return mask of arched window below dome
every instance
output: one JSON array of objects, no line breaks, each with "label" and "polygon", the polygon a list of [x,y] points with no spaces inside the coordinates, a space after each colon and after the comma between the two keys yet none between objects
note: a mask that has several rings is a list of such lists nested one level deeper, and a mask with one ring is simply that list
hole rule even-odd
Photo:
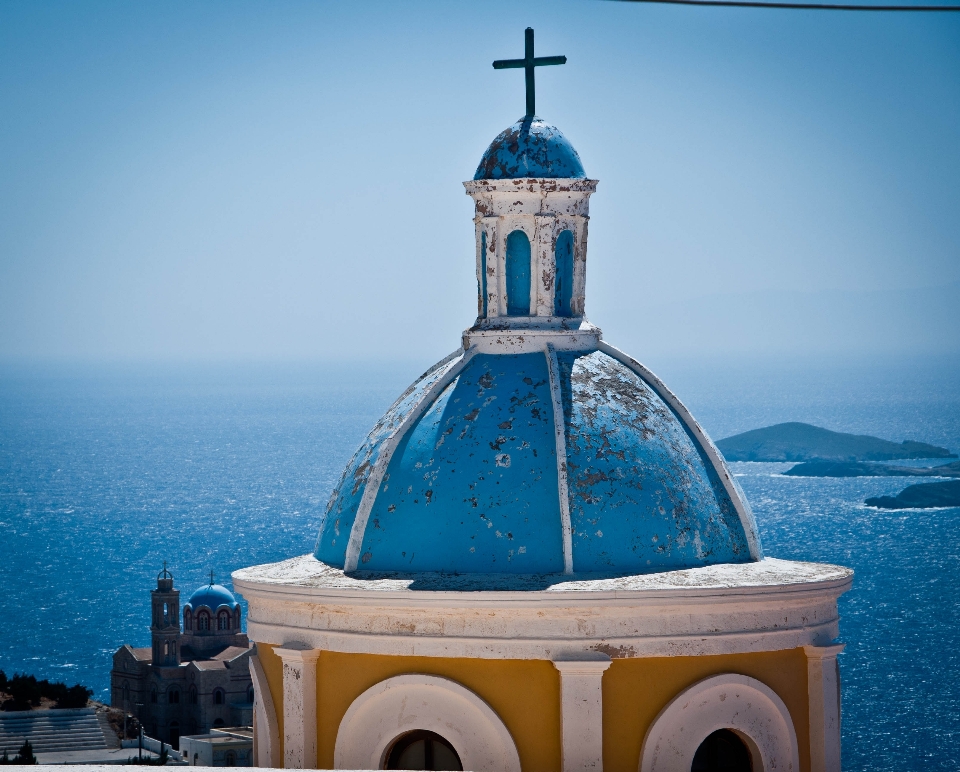
[{"label": "arched window below dome", "polygon": [[168,703],[173,704],[180,704],[180,692],[178,688],[173,688],[168,691]]},{"label": "arched window below dome", "polygon": [[555,283],[554,316],[569,317],[573,316],[572,307],[572,297],[574,266],[574,244],[573,233],[569,230],[564,230],[557,238],[555,246]]},{"label": "arched window below dome", "polygon": [[526,234],[521,230],[515,230],[508,235],[506,242],[506,251],[505,268],[506,276],[507,314],[511,316],[530,316],[531,275],[531,249],[530,242]]},{"label": "arched window below dome", "polygon": [[394,770],[418,769],[425,770],[463,770],[462,763],[453,746],[438,734],[424,730],[417,730],[403,735],[395,742],[388,755],[385,769]]},{"label": "arched window below dome", "polygon": [[753,767],[750,752],[747,746],[737,733],[729,729],[720,729],[709,735],[698,748],[694,756],[691,767],[691,772],[752,772]]},{"label": "arched window below dome", "polygon": [[478,313],[481,318],[487,317],[487,235],[484,231],[481,235],[480,258],[478,288],[479,297],[478,302]]},{"label": "arched window below dome", "polygon": [[218,688],[213,691],[214,704],[221,705],[225,703],[225,694],[223,689]]},{"label": "arched window below dome", "polygon": [[221,631],[230,630],[230,613],[225,610],[221,610],[217,616],[217,629]]},{"label": "arched window below dome", "polygon": [[201,610],[197,615],[197,631],[209,631],[211,626],[210,624],[211,620],[210,615],[207,611]]},{"label": "arched window below dome", "polygon": [[241,628],[241,610],[239,604],[234,610],[234,628],[239,632]]}]

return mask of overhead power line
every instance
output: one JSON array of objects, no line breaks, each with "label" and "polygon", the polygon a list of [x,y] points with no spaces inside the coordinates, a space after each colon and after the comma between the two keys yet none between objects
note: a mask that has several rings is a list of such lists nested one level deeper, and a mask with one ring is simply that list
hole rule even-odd
[{"label": "overhead power line", "polygon": [[846,4],[790,2],[767,2],[748,0],[620,0],[628,2],[705,6],[814,10],[863,11],[928,12],[960,12],[960,5],[896,5]]}]

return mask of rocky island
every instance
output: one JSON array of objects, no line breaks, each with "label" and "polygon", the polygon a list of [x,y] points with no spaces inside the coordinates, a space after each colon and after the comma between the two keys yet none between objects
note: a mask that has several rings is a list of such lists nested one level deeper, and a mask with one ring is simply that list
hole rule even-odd
[{"label": "rocky island", "polygon": [[867,435],[858,435],[836,432],[801,422],[789,422],[746,432],[719,440],[716,444],[727,461],[798,462],[815,461],[860,462],[926,458],[958,458],[948,449],[916,441],[894,442]]},{"label": "rocky island", "polygon": [[788,476],[811,477],[868,477],[891,476],[920,477],[960,477],[960,461],[932,467],[910,467],[871,462],[853,462],[811,461],[799,463],[783,473]]},{"label": "rocky island", "polygon": [[946,507],[960,507],[960,479],[943,482],[918,484],[907,487],[895,497],[885,496],[870,498],[866,499],[865,504],[869,506],[887,509],[925,508]]}]

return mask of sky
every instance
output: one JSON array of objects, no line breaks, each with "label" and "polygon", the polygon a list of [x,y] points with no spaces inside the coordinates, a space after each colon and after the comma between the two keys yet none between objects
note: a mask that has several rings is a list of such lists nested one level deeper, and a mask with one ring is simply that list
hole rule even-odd
[{"label": "sky", "polygon": [[476,312],[472,204],[463,191],[489,141],[524,113],[523,73],[492,70],[491,60],[522,56],[524,27],[535,27],[538,55],[567,55],[567,65],[537,69],[537,113],[566,133],[599,186],[591,202],[586,307],[606,339],[638,357],[726,355],[886,356],[960,351],[960,14],[889,14],[696,8],[592,0],[464,3],[438,2],[0,2],[0,359],[44,361],[438,359],[455,348]]}]

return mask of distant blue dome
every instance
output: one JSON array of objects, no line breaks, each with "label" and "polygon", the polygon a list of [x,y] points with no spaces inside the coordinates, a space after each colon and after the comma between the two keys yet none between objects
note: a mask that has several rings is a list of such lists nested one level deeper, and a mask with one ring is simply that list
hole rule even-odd
[{"label": "distant blue dome", "polygon": [[[548,357],[543,353],[462,355],[440,362],[405,392],[376,425],[349,464],[332,495],[321,526],[315,556],[328,565],[344,568],[351,539],[358,570],[416,572],[545,574],[561,573],[570,559],[574,573],[634,574],[758,559],[759,543],[753,518],[722,461],[708,452],[707,440],[662,397],[666,389],[602,350],[556,353],[563,427],[556,429]],[[561,480],[557,438],[563,436],[566,480]],[[565,546],[563,523],[568,514],[572,534]]]},{"label": "distant blue dome", "polygon": [[200,587],[191,595],[185,607],[189,607],[194,610],[201,606],[205,606],[211,610],[215,611],[222,606],[226,606],[232,610],[239,604],[233,594],[224,586],[215,584],[209,584]]},{"label": "distant blue dome", "polygon": [[527,177],[540,178],[585,178],[586,174],[578,153],[560,130],[547,124],[538,116],[523,118],[497,136],[485,152],[475,173],[474,180],[491,179],[514,179]]}]

